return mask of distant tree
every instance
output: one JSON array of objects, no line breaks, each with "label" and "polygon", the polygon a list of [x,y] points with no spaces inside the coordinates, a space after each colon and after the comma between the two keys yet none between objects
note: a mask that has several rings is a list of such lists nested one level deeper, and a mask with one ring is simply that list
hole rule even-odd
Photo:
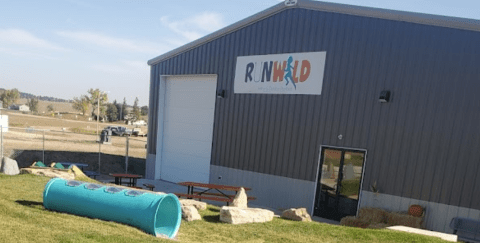
[{"label": "distant tree", "polygon": [[39,103],[38,99],[34,98],[32,98],[28,100],[27,104],[32,112],[38,112],[38,103]]},{"label": "distant tree", "polygon": [[75,96],[72,105],[72,107],[76,110],[81,111],[84,117],[86,113],[87,112],[90,105],[90,101],[88,96],[84,95],[83,94],[80,98],[76,97]]},{"label": "distant tree", "polygon": [[116,104],[112,103],[108,104],[107,105],[106,114],[109,121],[117,121],[118,119],[118,112]]},{"label": "distant tree", "polygon": [[119,104],[115,99],[113,103],[116,107],[117,109],[117,116],[116,120],[121,120],[121,114],[122,104]]},{"label": "distant tree", "polygon": [[51,104],[47,106],[48,113],[49,112],[54,112],[55,110],[54,106]]},{"label": "distant tree", "polygon": [[123,104],[121,105],[120,114],[120,119],[118,120],[125,120],[125,116],[127,116],[128,115],[126,111],[127,103],[126,104],[126,99],[124,96]]},{"label": "distant tree", "polygon": [[140,109],[138,105],[139,100],[137,96],[134,102],[133,109],[133,114],[134,120],[136,120],[140,119],[141,113]]},{"label": "distant tree", "polygon": [[104,115],[106,111],[106,106],[108,99],[108,98],[107,94],[99,89],[90,89],[86,92],[88,92],[90,96],[89,97],[90,104],[92,105],[92,116],[96,117],[98,105],[99,101],[100,103],[100,108],[99,106],[100,112],[100,117],[104,116]]},{"label": "distant tree", "polygon": [[144,116],[148,115],[148,106],[142,106],[141,109],[141,115]]},{"label": "distant tree", "polygon": [[6,108],[15,103],[19,98],[20,94],[18,90],[17,89],[14,89],[10,90],[6,90],[0,95],[0,99],[3,103],[3,107]]}]

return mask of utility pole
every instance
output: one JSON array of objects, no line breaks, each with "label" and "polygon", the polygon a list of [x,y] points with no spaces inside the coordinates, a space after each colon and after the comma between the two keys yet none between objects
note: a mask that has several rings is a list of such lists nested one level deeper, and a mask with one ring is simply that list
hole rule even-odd
[{"label": "utility pole", "polygon": [[97,136],[99,135],[98,131],[99,115],[100,99],[100,91],[98,95],[97,108],[97,123],[96,132]]},{"label": "utility pole", "polygon": [[43,161],[45,164],[45,129],[43,129]]},{"label": "utility pole", "polygon": [[3,150],[3,125],[0,125],[0,130],[1,136],[0,134],[1,146],[0,144],[1,148],[1,158],[0,162],[4,161],[3,160],[3,153],[4,155]]},{"label": "utility pole", "polygon": [[128,165],[129,149],[129,136],[127,136],[126,139],[126,149],[125,164],[125,173],[128,174]]}]

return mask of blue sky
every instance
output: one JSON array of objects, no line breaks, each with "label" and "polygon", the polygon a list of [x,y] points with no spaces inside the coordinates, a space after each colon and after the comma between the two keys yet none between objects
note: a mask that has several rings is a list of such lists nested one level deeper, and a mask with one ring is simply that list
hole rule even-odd
[{"label": "blue sky", "polygon": [[[127,99],[127,103],[132,104],[135,97],[139,98],[141,106],[148,104],[149,79],[149,68],[147,61],[159,55],[252,15],[282,1],[276,0],[213,0],[209,1],[179,0],[174,1],[160,0],[57,0],[36,1],[16,0],[0,0],[0,88],[17,88],[24,92],[67,99],[85,94],[89,88],[98,88],[109,92],[110,101]],[[408,0],[397,1],[381,0],[338,0],[333,2],[364,6],[476,19],[480,19],[480,1]]]}]

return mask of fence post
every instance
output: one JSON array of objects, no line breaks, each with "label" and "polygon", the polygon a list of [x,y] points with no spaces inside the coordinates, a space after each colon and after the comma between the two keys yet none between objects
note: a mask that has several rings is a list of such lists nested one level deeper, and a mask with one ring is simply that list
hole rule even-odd
[{"label": "fence post", "polygon": [[101,173],[100,167],[101,165],[101,145],[102,141],[98,138],[99,139],[98,141],[99,145],[98,160],[98,173]]},{"label": "fence post", "polygon": [[126,168],[125,169],[125,173],[128,174],[128,162],[129,146],[129,136],[127,136],[126,139],[126,151],[125,164]]},{"label": "fence post", "polygon": [[4,155],[3,148],[3,125],[0,125],[0,129],[1,137],[0,135],[1,139],[0,138],[1,142],[1,146],[0,144],[1,150],[1,158],[0,162],[4,161],[3,160]]},{"label": "fence post", "polygon": [[45,129],[43,129],[43,160],[41,160],[45,163],[46,163],[45,158]]}]

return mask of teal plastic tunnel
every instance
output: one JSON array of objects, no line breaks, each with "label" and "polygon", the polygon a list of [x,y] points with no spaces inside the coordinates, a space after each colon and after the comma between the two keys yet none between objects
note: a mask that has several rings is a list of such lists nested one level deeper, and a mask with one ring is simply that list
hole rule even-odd
[{"label": "teal plastic tunnel", "polygon": [[179,229],[181,222],[181,207],[178,198],[172,194],[165,194],[163,195],[136,190],[127,189],[120,187],[102,185],[58,178],[53,178],[46,185],[43,194],[43,204],[46,209],[63,212],[105,220],[118,222],[137,227],[148,233],[158,236],[165,236],[169,238],[174,238]]}]

